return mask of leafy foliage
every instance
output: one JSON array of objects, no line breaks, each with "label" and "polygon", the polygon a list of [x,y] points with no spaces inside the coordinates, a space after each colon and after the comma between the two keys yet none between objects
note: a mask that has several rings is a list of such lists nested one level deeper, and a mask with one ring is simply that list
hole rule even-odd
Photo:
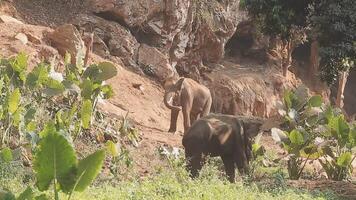
[{"label": "leafy foliage", "polygon": [[299,87],[295,92],[287,91],[284,97],[284,104],[279,113],[283,115],[285,120],[283,125],[285,132],[276,128],[272,129],[272,138],[277,142],[281,143],[282,147],[289,153],[288,170],[290,178],[295,179],[299,179],[305,165],[308,160],[318,160],[328,175],[329,178],[335,180],[345,180],[352,172],[352,161],[356,156],[352,154],[352,150],[356,145],[354,141],[355,131],[354,125],[348,124],[341,113],[337,110],[323,104],[320,96],[315,96],[309,97],[308,92],[305,87]]},{"label": "leafy foliage", "polygon": [[297,1],[291,0],[244,0],[242,6],[246,8],[250,14],[259,25],[263,33],[273,36],[281,36],[282,39],[289,39],[292,35],[293,27],[299,28],[303,28],[307,26],[306,20],[308,15],[308,4],[312,1],[308,0]]},{"label": "leafy foliage", "polygon": [[76,158],[74,150],[64,137],[64,136],[55,131],[46,133],[41,141],[40,141],[34,164],[34,169],[36,172],[37,181],[37,185],[40,191],[47,190],[52,181],[56,178],[62,188],[64,186],[63,182],[67,179],[66,175],[75,167],[76,163]]},{"label": "leafy foliage", "polygon": [[[74,191],[82,191],[86,189],[100,172],[105,156],[105,151],[100,150],[78,161],[73,147],[71,143],[73,136],[77,137],[81,133],[82,128],[86,129],[90,128],[92,116],[95,110],[96,102],[101,98],[109,98],[114,94],[110,86],[103,82],[116,75],[117,71],[113,64],[106,62],[92,65],[81,71],[80,67],[67,63],[64,75],[55,71],[54,67],[46,63],[39,63],[31,72],[27,73],[27,56],[21,53],[17,56],[7,59],[0,59],[0,110],[0,130],[6,130],[0,133],[2,138],[0,146],[7,146],[10,140],[21,144],[22,140],[28,139],[35,153],[34,160],[34,169],[37,181],[36,187],[41,191],[46,191],[53,183],[54,198],[59,199],[59,190],[69,195],[69,200]],[[19,195],[18,199],[47,199],[46,194],[35,195],[33,191],[29,186],[23,193]],[[1,161],[12,161],[12,151],[6,147],[1,149]]]},{"label": "leafy foliage", "polygon": [[336,80],[340,71],[347,71],[355,65],[356,59],[356,13],[355,15],[356,5],[354,0],[319,0],[312,3],[311,22],[316,29],[317,36],[321,48],[320,52],[321,58],[321,72],[322,78],[330,84]]}]

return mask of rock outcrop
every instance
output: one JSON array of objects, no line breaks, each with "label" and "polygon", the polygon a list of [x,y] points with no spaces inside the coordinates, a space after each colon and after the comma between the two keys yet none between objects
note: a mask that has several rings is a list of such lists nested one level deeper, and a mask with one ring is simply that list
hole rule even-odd
[{"label": "rock outcrop", "polygon": [[77,61],[76,57],[77,58],[84,58],[86,50],[86,48],[79,32],[76,28],[76,27],[70,24],[67,24],[60,26],[57,28],[52,32],[48,34],[48,37],[50,41],[52,46],[56,48],[63,57],[67,52],[71,54],[72,61],[71,61],[74,65]]},{"label": "rock outcrop", "polygon": [[136,57],[139,45],[139,44],[133,35],[126,28],[115,22],[109,21],[99,17],[91,15],[81,14],[83,15],[79,15],[71,22],[79,28],[87,32],[94,32],[94,36],[93,51],[99,55],[109,60],[112,56],[121,59],[126,66],[131,67],[137,67],[136,61]]},{"label": "rock outcrop", "polygon": [[92,0],[92,8],[95,13],[105,18],[113,20],[131,31],[139,43],[144,43],[156,48],[162,53],[168,56],[171,66],[179,68],[186,68],[192,65],[196,66],[205,62],[218,62],[224,55],[224,47],[229,38],[234,34],[237,25],[242,18],[241,13],[238,9],[239,5],[239,0],[203,0],[199,1],[191,0],[123,0],[119,1],[115,0]]}]

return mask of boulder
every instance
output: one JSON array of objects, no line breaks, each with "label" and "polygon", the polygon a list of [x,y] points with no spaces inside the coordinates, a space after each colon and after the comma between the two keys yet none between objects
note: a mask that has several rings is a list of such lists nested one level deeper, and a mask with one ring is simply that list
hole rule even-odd
[{"label": "boulder", "polygon": [[142,67],[151,67],[155,76],[157,77],[159,81],[162,81],[174,73],[176,73],[173,67],[170,65],[168,57],[160,52],[160,51],[153,47],[151,47],[145,44],[142,44],[139,49],[138,54],[138,63],[142,65],[144,66]]},{"label": "boulder", "polygon": [[0,23],[13,23],[22,24],[24,23],[10,16],[6,15],[0,15]]},{"label": "boulder", "polygon": [[123,61],[126,66],[136,67],[135,59],[139,45],[139,44],[133,35],[124,27],[117,23],[110,21],[104,19],[96,16],[90,15],[82,14],[77,16],[77,18],[72,21],[73,24],[83,29],[87,32],[94,32],[94,38],[93,51],[99,55],[105,58],[112,56],[119,57]]},{"label": "boulder", "polygon": [[66,24],[56,28],[54,31],[48,34],[48,37],[50,41],[52,46],[56,48],[63,57],[67,51],[69,53],[72,55],[72,64],[76,63],[76,59],[78,56],[84,58],[86,50],[85,44],[84,43],[79,32],[76,28],[76,27],[71,24]]},{"label": "boulder", "polygon": [[28,43],[28,37],[23,33],[18,33],[15,37],[16,39],[20,41],[25,45]]},{"label": "boulder", "polygon": [[210,80],[208,86],[212,94],[213,99],[212,110],[211,112],[235,115],[250,115],[262,117],[268,117],[272,115],[274,110],[273,99],[278,99],[274,94],[270,87],[267,86],[264,80],[257,77],[248,77],[250,76],[242,77],[238,80],[234,80],[227,76],[219,73],[215,73],[210,76]]}]

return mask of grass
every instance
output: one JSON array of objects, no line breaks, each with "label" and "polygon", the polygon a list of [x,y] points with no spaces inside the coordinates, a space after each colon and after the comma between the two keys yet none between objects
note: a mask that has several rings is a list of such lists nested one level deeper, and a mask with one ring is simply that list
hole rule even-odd
[{"label": "grass", "polygon": [[[330,193],[310,192],[289,188],[283,184],[283,177],[276,178],[271,180],[271,184],[267,187],[251,181],[241,180],[234,184],[228,183],[222,173],[218,170],[221,166],[210,163],[203,168],[200,178],[193,180],[189,178],[187,173],[180,163],[175,163],[171,162],[170,168],[161,170],[157,175],[140,179],[122,181],[117,184],[110,182],[97,180],[97,182],[83,193],[75,193],[72,199],[83,200],[89,199],[108,200],[143,200],[141,199],[156,200],[200,199],[204,200],[215,199],[242,199],[251,200],[255,199],[262,200],[268,200],[272,199],[277,200],[281,199],[286,200],[303,199],[307,200],[318,199],[322,200],[327,199],[329,200],[338,199],[336,196]],[[15,166],[4,168],[0,168],[0,189],[9,189],[17,195],[26,188],[28,184],[32,185],[34,184],[32,177],[33,176],[21,168],[20,170]],[[61,199],[66,199],[63,194]],[[25,181],[27,184],[23,184]]]}]

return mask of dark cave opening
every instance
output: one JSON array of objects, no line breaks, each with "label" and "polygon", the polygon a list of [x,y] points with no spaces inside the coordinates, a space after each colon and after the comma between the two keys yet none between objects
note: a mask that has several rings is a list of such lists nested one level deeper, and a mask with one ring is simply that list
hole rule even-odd
[{"label": "dark cave opening", "polygon": [[247,21],[245,22],[241,22],[237,27],[236,31],[233,36],[229,39],[225,46],[225,56],[230,57],[239,57],[244,56],[244,55],[248,50],[252,48],[255,41],[254,34],[253,35],[254,28],[251,22]]}]

